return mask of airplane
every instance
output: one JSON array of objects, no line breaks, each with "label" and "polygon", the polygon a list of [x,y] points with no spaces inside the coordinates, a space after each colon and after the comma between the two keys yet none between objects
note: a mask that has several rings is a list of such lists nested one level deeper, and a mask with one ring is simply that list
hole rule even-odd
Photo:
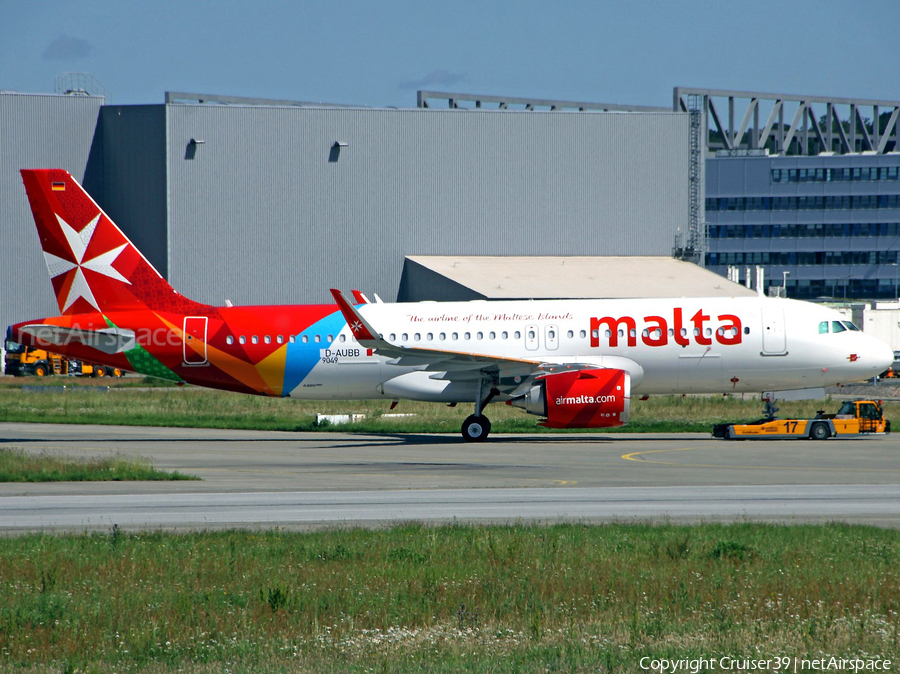
[{"label": "airplane", "polygon": [[543,418],[542,425],[553,428],[610,428],[627,424],[633,395],[700,393],[720,394],[811,389],[862,380],[884,371],[894,360],[889,346],[862,332],[837,311],[806,302],[762,297],[385,303],[354,290],[352,303],[333,288],[334,305],[252,306],[212,306],[192,301],[172,288],[72,176],[63,169],[21,170],[61,315],[24,322],[9,327],[8,338],[17,343],[38,346],[74,358],[184,383],[250,394],[308,399],[403,399],[475,405],[461,429],[465,441],[485,441],[492,427],[483,409],[492,401],[501,401]]}]

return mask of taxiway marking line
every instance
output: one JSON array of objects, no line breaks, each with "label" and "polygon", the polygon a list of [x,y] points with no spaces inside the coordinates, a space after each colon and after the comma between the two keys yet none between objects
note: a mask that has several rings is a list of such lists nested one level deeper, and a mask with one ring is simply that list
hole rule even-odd
[{"label": "taxiway marking line", "polygon": [[700,449],[710,449],[707,447],[690,447],[686,448],[677,448],[641,451],[620,455],[621,459],[634,462],[695,468],[714,468],[718,469],[725,468],[773,470],[815,471],[832,472],[875,472],[879,473],[888,472],[900,472],[900,469],[870,469],[847,467],[768,466],[760,465],[708,464],[688,463],[682,463],[670,461],[649,460],[637,457],[648,454],[675,452],[694,451]]}]

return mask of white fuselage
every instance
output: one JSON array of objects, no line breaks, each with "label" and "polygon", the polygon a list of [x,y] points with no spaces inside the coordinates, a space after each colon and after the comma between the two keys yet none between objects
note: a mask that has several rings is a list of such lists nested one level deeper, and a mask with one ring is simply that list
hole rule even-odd
[{"label": "white fuselage", "polygon": [[[807,389],[857,381],[876,375],[891,365],[894,356],[887,345],[854,329],[839,312],[806,302],[758,297],[674,299],[432,302],[362,305],[359,313],[391,344],[422,349],[555,363],[572,363],[621,369],[631,373],[634,394],[723,393]],[[309,343],[309,357],[317,360],[298,384],[285,394],[299,398],[404,398],[452,402],[470,401],[475,398],[476,382],[441,379],[440,365],[397,365],[358,346],[345,322],[330,341]]]}]

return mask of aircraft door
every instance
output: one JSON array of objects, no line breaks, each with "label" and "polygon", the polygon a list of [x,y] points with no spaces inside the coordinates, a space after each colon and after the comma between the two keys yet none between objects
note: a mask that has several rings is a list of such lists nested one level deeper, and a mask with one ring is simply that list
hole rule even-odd
[{"label": "aircraft door", "polygon": [[547,325],[545,328],[545,348],[548,350],[557,350],[559,345],[559,333],[558,326],[554,325]]},{"label": "aircraft door", "polygon": [[527,325],[524,332],[525,346],[527,350],[537,350],[539,345],[539,336],[538,327],[535,325]]},{"label": "aircraft door", "polygon": [[786,355],[786,339],[783,308],[779,307],[763,307],[762,312],[762,351],[763,355]]},{"label": "aircraft door", "polygon": [[185,317],[183,327],[183,356],[184,364],[189,365],[202,365],[207,364],[207,333],[208,317]]}]

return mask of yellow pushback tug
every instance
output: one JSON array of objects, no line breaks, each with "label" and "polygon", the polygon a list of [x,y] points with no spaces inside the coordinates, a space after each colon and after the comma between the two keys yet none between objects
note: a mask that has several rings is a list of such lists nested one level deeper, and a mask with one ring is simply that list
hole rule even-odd
[{"label": "yellow pushback tug", "polygon": [[713,429],[713,436],[724,439],[756,439],[767,438],[780,439],[803,438],[821,440],[834,436],[890,433],[890,421],[885,419],[880,401],[859,399],[844,402],[837,414],[826,414],[820,410],[814,419],[777,419],[773,416],[778,410],[771,402],[767,402],[765,418],[746,424],[716,424]]}]

